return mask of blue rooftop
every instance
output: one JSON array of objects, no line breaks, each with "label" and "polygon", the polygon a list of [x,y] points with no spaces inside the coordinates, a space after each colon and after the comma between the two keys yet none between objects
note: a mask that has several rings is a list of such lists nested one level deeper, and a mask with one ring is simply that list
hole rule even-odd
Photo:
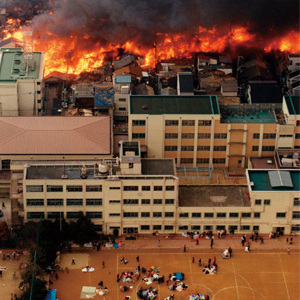
[{"label": "blue rooftop", "polygon": [[97,107],[112,107],[113,105],[114,94],[114,90],[112,87],[108,87],[104,86],[106,87],[95,87],[95,95],[94,106]]},{"label": "blue rooftop", "polygon": [[131,83],[131,75],[117,75],[116,78],[115,82],[118,83]]}]

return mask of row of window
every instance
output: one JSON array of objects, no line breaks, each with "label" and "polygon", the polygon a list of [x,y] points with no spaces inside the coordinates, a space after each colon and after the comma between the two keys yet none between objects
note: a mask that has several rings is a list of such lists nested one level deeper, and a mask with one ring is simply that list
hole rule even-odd
[{"label": "row of window", "polygon": [[[126,205],[138,205],[139,203],[139,199],[123,199],[123,204]],[[151,200],[149,199],[141,199],[141,204],[144,205],[149,205],[151,204]],[[156,205],[161,205],[163,204],[163,200],[161,199],[153,199],[153,204]],[[167,205],[174,204],[174,199],[165,199],[164,203]]]},{"label": "row of window", "polygon": [[[29,185],[27,186],[26,187],[26,192],[42,192],[45,190],[44,189],[43,185]],[[79,185],[67,185],[66,187],[66,191],[69,192],[82,192],[83,190],[83,186]],[[63,186],[61,185],[47,185],[47,192],[63,192]],[[88,192],[101,192],[102,190],[102,185],[87,185],[85,191]]]},{"label": "row of window", "polygon": [[[26,191],[29,192],[43,192],[43,185],[30,185],[26,186]],[[83,191],[83,187],[79,185],[68,185],[70,186],[66,186],[66,188],[67,192],[81,192]],[[101,192],[102,190],[102,186],[100,185],[88,185],[90,186],[86,186],[86,192]],[[49,186],[48,184],[47,188],[47,192],[63,192],[63,186],[58,185],[54,186]],[[124,186],[123,189],[125,191],[138,191],[138,186]],[[154,186],[153,190],[156,191],[161,191],[163,190],[163,186]],[[168,191],[173,191],[175,190],[175,186],[166,186],[165,190]],[[145,191],[149,191],[151,190],[151,186],[142,186],[142,190]],[[120,189],[120,187],[110,187],[110,189]]]},{"label": "row of window", "polygon": [[[187,152],[194,151],[194,146],[181,146],[181,151],[183,152]],[[197,146],[197,151],[210,151],[210,146]],[[176,146],[165,146],[165,151],[177,151],[178,149],[178,147]],[[226,146],[214,146],[213,151],[226,151]]]},{"label": "row of window", "polygon": [[[215,225],[217,226],[209,225],[204,225],[203,227],[203,231],[210,231],[217,230],[215,231],[224,230],[231,230],[238,231],[238,226],[236,225],[228,225],[228,227],[224,225]],[[194,231],[200,231],[202,226],[198,225],[190,225],[192,226],[185,225],[181,225],[177,227],[179,231],[186,231],[190,230]],[[156,231],[164,229],[165,231],[168,230],[174,230],[174,226],[170,225],[165,225],[164,227],[161,225],[152,225],[152,230]],[[250,225],[241,225],[240,227],[240,231],[250,231],[251,227]],[[146,231],[150,230],[151,226],[149,225],[141,225],[140,228],[141,231]],[[253,231],[259,231],[259,226],[254,225],[252,228]]]},{"label": "row of window", "polygon": [[[181,164],[193,164],[193,158],[181,158],[180,161]],[[226,159],[224,158],[213,158],[213,163],[216,164],[225,164]],[[197,164],[209,164],[209,158],[197,158]]]},{"label": "row of window", "polygon": [[[45,212],[27,212],[27,219],[44,219],[45,217]],[[50,219],[57,219],[64,218],[64,213],[62,212],[47,212],[47,218]],[[102,212],[86,212],[86,216],[91,219],[102,219]],[[67,212],[66,214],[66,218],[69,219],[75,219],[79,218],[80,214],[80,212]]]},{"label": "row of window", "polygon": [[[275,150],[275,146],[262,146],[262,151],[265,152],[274,152]],[[252,151],[255,152],[259,151],[259,146],[252,146]]]},{"label": "row of window", "polygon": [[[178,126],[179,122],[178,120],[166,120],[165,122],[165,126]],[[181,124],[183,125],[181,126],[195,126],[195,120],[182,120]],[[198,126],[211,126],[211,120],[199,120],[198,122]]]},{"label": "row of window", "polygon": [[[26,201],[26,205],[29,206],[44,206],[44,199],[27,199]],[[47,199],[47,206],[64,206],[64,199]],[[83,204],[83,199],[79,199],[75,198],[77,199],[66,199],[66,205],[69,206],[82,206]],[[85,201],[85,205],[88,206],[102,206],[102,199],[86,199]]]},{"label": "row of window", "polygon": [[[178,133],[165,133],[165,139],[178,139]],[[182,139],[194,139],[194,133],[182,133],[181,136]],[[227,133],[215,133],[214,136],[215,139],[227,139]],[[211,135],[210,133],[199,133],[198,135],[198,139],[210,139]]]}]

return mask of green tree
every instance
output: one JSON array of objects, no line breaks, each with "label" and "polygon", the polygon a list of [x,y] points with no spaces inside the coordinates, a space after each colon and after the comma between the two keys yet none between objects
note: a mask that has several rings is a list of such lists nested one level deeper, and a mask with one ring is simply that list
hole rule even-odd
[{"label": "green tree", "polygon": [[0,222],[0,240],[8,239],[9,235],[9,229],[7,223],[5,221],[1,221],[3,222]]},{"label": "green tree", "polygon": [[[46,281],[36,278],[34,281],[32,291],[32,299],[37,300],[43,300],[47,297]],[[28,300],[30,299],[31,289],[31,284],[28,289],[24,292],[22,294],[18,299],[21,300]]]}]

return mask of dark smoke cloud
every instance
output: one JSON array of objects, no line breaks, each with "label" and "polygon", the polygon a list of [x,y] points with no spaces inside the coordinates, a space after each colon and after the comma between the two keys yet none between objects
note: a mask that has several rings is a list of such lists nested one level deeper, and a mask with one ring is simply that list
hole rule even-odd
[{"label": "dark smoke cloud", "polygon": [[[63,37],[77,36],[82,43],[78,43],[78,47],[92,47],[93,43],[97,42],[104,45],[108,43],[123,44],[128,40],[135,41],[137,45],[151,46],[157,38],[157,33],[183,33],[192,35],[198,31],[199,26],[207,28],[229,28],[236,25],[248,26],[251,33],[255,33],[258,38],[272,38],[285,35],[290,30],[299,31],[299,0],[87,0],[66,0],[55,6],[53,15],[43,14],[36,16],[33,21],[35,35],[45,41],[53,35]],[[89,36],[90,40],[83,40],[84,33]]]}]

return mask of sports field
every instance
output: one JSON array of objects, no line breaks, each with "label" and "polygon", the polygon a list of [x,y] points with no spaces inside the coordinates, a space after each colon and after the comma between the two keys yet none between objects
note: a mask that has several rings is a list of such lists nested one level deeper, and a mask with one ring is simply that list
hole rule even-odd
[{"label": "sports field", "polygon": [[[246,253],[240,249],[238,250],[233,249],[233,255],[231,259],[222,259],[220,249],[190,249],[185,253],[178,249],[116,249],[96,251],[88,251],[84,253],[78,253],[62,254],[61,265],[69,268],[70,272],[58,272],[58,281],[52,273],[51,277],[53,284],[49,287],[57,290],[57,299],[62,300],[79,300],[81,291],[83,286],[97,287],[98,283],[102,280],[104,284],[109,290],[109,294],[104,296],[95,296],[95,299],[115,300],[130,296],[132,300],[138,299],[137,292],[140,286],[149,287],[141,280],[128,284],[133,287],[127,292],[121,292],[119,286],[125,284],[116,282],[117,274],[126,271],[133,271],[138,265],[135,257],[139,255],[141,267],[149,268],[154,265],[166,279],[171,272],[183,272],[185,276],[184,282],[189,287],[183,291],[174,291],[176,300],[188,300],[190,295],[196,292],[209,295],[210,299],[217,300],[257,300],[261,299],[270,300],[289,300],[300,299],[299,284],[299,251],[294,249],[289,256],[285,249],[254,250],[250,253]],[[197,263],[200,257],[205,264],[210,257],[212,260],[217,257],[218,271],[216,275],[204,275]],[[159,289],[157,299],[163,299],[172,294],[165,282],[159,285],[155,282],[149,286]],[[83,273],[80,268],[86,264],[96,269],[94,273]],[[126,265],[119,263],[122,255],[130,262]],[[71,265],[72,258],[76,260],[76,265]],[[105,261],[105,269],[102,268],[102,261]],[[191,263],[194,256],[196,263]]]}]

